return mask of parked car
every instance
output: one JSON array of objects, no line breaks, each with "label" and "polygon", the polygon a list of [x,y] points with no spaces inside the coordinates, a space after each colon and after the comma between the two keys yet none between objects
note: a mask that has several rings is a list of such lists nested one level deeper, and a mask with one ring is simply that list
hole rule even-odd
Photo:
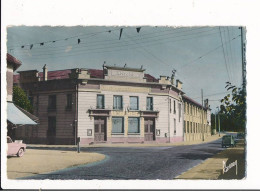
[{"label": "parked car", "polygon": [[235,147],[236,145],[235,138],[231,135],[226,135],[222,137],[222,149],[224,147],[228,147],[226,146],[231,147]]},{"label": "parked car", "polygon": [[16,155],[19,157],[22,157],[23,156],[25,151],[26,151],[26,144],[22,143],[22,141],[17,141],[13,142],[11,138],[8,135],[7,137],[7,141],[8,147],[7,156],[11,156]]},{"label": "parked car", "polygon": [[244,133],[238,133],[237,135],[237,139],[244,139],[245,136]]}]

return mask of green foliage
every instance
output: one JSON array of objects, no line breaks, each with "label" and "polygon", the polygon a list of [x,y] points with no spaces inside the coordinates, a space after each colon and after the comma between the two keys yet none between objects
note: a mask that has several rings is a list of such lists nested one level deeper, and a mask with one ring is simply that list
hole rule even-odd
[{"label": "green foliage", "polygon": [[229,94],[224,97],[221,101],[222,105],[220,107],[220,113],[221,113],[225,114],[222,116],[227,125],[232,129],[230,130],[241,131],[245,131],[246,121],[246,95],[244,90],[235,86],[233,86],[230,82],[226,82],[227,86],[226,84],[227,91],[231,91],[232,96]]},{"label": "green foliage", "polygon": [[13,89],[13,100],[14,104],[15,104],[27,111],[31,113],[33,112],[33,108],[26,94],[20,87],[16,86],[14,86]]}]

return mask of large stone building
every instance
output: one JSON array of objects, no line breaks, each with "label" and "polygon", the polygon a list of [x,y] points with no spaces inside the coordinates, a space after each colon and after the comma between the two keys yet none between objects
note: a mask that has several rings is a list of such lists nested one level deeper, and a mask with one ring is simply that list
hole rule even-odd
[{"label": "large stone building", "polygon": [[140,143],[153,142],[157,143],[178,142],[192,139],[186,137],[184,127],[184,93],[182,90],[182,82],[171,77],[161,76],[157,79],[150,75],[145,73],[145,70],[141,68],[132,68],[103,65],[103,70],[87,69],[72,69],[57,71],[48,71],[46,66],[43,67],[43,73],[36,70],[24,71],[20,71],[19,74],[14,76],[15,84],[19,84],[28,94],[34,106],[34,114],[40,118],[40,124],[37,128],[37,135],[33,139],[34,143],[61,144],[75,144],[80,137],[80,144],[101,143]]}]

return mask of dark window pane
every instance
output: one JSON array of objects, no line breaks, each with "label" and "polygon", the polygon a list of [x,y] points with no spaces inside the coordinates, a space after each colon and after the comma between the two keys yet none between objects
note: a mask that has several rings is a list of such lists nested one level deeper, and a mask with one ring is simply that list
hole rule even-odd
[{"label": "dark window pane", "polygon": [[139,133],[139,118],[128,118],[128,132],[131,133]]},{"label": "dark window pane", "polygon": [[122,107],[123,103],[122,100],[122,96],[114,96],[113,106],[115,106],[112,108],[120,110],[124,107]]},{"label": "dark window pane", "polygon": [[97,95],[97,108],[99,109],[103,109],[104,107],[104,95]]},{"label": "dark window pane", "polygon": [[51,95],[49,96],[48,107],[52,109],[56,109],[56,95]]},{"label": "dark window pane", "polygon": [[72,106],[72,94],[67,94],[67,108],[71,108]]},{"label": "dark window pane", "polygon": [[147,110],[153,110],[153,98],[151,97],[147,97]]},{"label": "dark window pane", "polygon": [[138,110],[138,97],[130,97],[130,110]]},{"label": "dark window pane", "polygon": [[123,130],[123,118],[114,117],[113,119],[112,117],[112,133],[121,133],[125,132]]}]

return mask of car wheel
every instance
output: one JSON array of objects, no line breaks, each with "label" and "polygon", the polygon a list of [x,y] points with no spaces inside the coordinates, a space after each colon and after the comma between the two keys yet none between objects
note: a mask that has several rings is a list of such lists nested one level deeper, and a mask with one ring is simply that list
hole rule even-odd
[{"label": "car wheel", "polygon": [[22,148],[20,148],[17,154],[18,157],[22,157],[24,154],[24,149]]}]

